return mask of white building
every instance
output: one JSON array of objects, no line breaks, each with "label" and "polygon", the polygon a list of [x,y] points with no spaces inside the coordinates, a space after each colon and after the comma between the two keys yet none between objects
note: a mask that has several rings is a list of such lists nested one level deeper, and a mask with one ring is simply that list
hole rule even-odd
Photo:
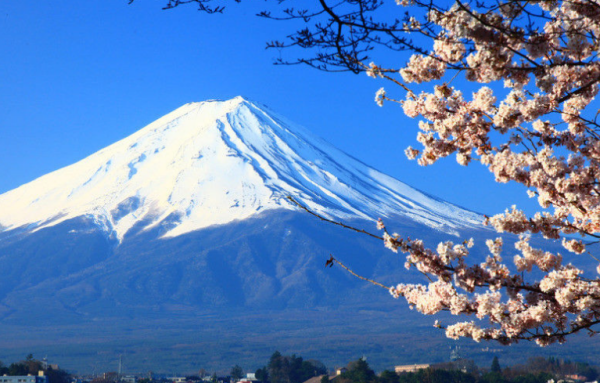
[{"label": "white building", "polygon": [[48,378],[44,375],[44,371],[39,371],[37,376],[30,374],[26,376],[9,376],[5,375],[0,377],[0,383],[48,383]]}]

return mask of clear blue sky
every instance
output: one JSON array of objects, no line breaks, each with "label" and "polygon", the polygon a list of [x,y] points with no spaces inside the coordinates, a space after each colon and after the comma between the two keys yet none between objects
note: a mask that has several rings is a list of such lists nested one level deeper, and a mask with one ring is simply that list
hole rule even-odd
[{"label": "clear blue sky", "polygon": [[[22,0],[0,2],[0,135],[0,194],[49,172],[71,164],[124,137],[187,102],[229,98],[242,95],[263,103],[314,132],[360,160],[421,190],[479,212],[494,214],[515,203],[529,212],[535,211],[536,202],[527,198],[523,187],[495,184],[489,172],[476,164],[467,168],[458,166],[453,158],[428,168],[421,167],[405,158],[403,151],[409,144],[418,147],[415,141],[417,121],[406,118],[399,107],[393,103],[381,108],[373,102],[375,91],[386,84],[363,75],[323,73],[305,66],[272,66],[273,58],[294,53],[265,50],[265,42],[283,37],[294,30],[294,24],[261,19],[253,16],[256,10],[270,5],[264,2],[244,2],[240,5],[230,4],[223,15],[209,15],[199,12],[191,5],[167,11],[160,10],[166,0],[137,0],[130,6],[127,0],[43,1]],[[395,62],[404,62],[409,57],[399,54],[387,57]]]}]

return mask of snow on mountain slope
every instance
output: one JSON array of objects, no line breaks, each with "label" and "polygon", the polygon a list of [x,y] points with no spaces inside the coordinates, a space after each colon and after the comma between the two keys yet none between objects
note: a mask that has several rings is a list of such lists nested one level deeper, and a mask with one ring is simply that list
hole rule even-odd
[{"label": "snow on mountain slope", "polygon": [[0,227],[4,231],[25,227],[31,231],[57,224],[71,218],[86,216],[95,220],[119,240],[136,224],[151,228],[168,219],[173,223],[164,236],[172,237],[210,226],[247,218],[269,209],[297,209],[285,197],[291,195],[315,211],[328,217],[343,220],[355,218],[371,219],[397,215],[445,232],[454,233],[461,227],[480,227],[481,216],[424,194],[397,180],[380,173],[265,108],[240,97],[225,101],[210,101],[186,104],[126,138],[72,165],[48,174],[0,196]]}]

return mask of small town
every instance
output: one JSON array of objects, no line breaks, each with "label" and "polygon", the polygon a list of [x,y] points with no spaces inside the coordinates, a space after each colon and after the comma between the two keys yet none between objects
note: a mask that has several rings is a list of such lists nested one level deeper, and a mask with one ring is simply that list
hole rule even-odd
[{"label": "small town", "polygon": [[451,355],[450,361],[436,364],[420,364],[398,365],[377,373],[369,367],[366,356],[352,361],[345,366],[329,369],[322,362],[312,359],[304,360],[301,356],[291,355],[283,355],[276,350],[265,366],[249,373],[237,364],[226,374],[211,373],[201,368],[195,374],[181,375],[156,374],[152,372],[131,374],[122,371],[120,362],[118,371],[114,371],[88,375],[72,374],[55,364],[49,364],[46,357],[39,361],[30,354],[22,361],[12,363],[7,367],[0,362],[0,383],[199,383],[203,382],[210,383],[555,383],[597,383],[600,375],[600,368],[584,363],[555,358],[531,357],[524,364],[502,367],[496,356],[490,366],[478,366],[471,360],[461,358],[456,348]]}]

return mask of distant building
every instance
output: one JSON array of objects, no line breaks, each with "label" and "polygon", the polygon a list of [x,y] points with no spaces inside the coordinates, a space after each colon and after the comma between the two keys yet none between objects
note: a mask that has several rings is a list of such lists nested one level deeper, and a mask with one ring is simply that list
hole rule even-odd
[{"label": "distant building", "polygon": [[343,367],[339,368],[337,368],[336,371],[336,375],[340,375],[348,371],[347,368]]},{"label": "distant building", "polygon": [[137,380],[136,376],[131,375],[121,376],[121,382],[128,383],[136,383],[137,381]]},{"label": "distant building", "polygon": [[395,373],[411,372],[415,372],[422,369],[426,369],[430,367],[430,364],[414,364],[410,365],[405,365],[395,366]]},{"label": "distant building", "polygon": [[257,380],[256,377],[255,373],[247,373],[246,376],[246,380],[255,381]]},{"label": "distant building", "polygon": [[0,377],[0,383],[48,383],[47,376],[44,375],[44,371],[39,371],[37,376],[33,375],[21,376],[9,376],[5,375]]}]

